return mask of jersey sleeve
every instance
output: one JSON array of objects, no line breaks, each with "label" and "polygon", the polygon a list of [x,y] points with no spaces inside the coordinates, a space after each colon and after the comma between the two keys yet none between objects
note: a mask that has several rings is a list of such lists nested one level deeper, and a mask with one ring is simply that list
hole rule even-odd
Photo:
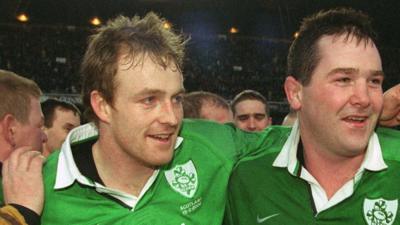
[{"label": "jersey sleeve", "polygon": [[282,126],[269,126],[268,128],[260,132],[249,132],[243,131],[237,128],[236,127],[235,132],[234,139],[236,147],[236,162],[246,157],[253,157],[268,153],[280,151],[281,149],[275,146],[283,146],[288,137],[290,133],[291,128]]},{"label": "jersey sleeve", "polygon": [[376,131],[382,151],[383,154],[385,159],[395,160],[399,162],[400,162],[400,153],[399,155],[400,147],[400,131],[394,129],[388,128],[378,128]]},{"label": "jersey sleeve", "polygon": [[249,157],[273,151],[279,151],[280,149],[271,148],[271,146],[278,146],[277,142],[284,143],[289,135],[291,128],[279,126],[273,126],[261,132],[247,132],[235,127],[234,125],[230,123],[222,125],[213,121],[185,119],[182,126],[180,134],[184,139],[189,140],[189,139],[198,146],[208,146],[207,148],[216,158],[224,161],[228,168],[237,163],[241,159],[248,156]]},{"label": "jersey sleeve", "polygon": [[15,225],[13,224],[22,225],[28,225],[25,220],[22,214],[14,207],[10,205],[7,205],[0,208],[0,225]]}]

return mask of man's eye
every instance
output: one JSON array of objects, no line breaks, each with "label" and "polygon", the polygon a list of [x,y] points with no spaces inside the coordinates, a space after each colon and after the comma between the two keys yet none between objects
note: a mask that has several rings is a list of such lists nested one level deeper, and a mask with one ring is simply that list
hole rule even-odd
[{"label": "man's eye", "polygon": [[154,96],[149,96],[151,97],[147,97],[142,100],[142,104],[143,103],[146,105],[150,105],[154,103],[156,99]]},{"label": "man's eye", "polygon": [[174,103],[181,104],[182,103],[184,99],[182,95],[178,95],[173,98]]},{"label": "man's eye", "polygon": [[338,79],[335,81],[342,83],[348,83],[352,80],[351,79],[347,77],[343,77]]},{"label": "man's eye", "polygon": [[262,120],[267,116],[264,114],[256,114],[255,117],[256,120]]},{"label": "man's eye", "polygon": [[246,116],[238,116],[238,119],[241,121],[246,121],[249,117],[245,115]]},{"label": "man's eye", "polygon": [[370,82],[374,85],[380,85],[378,86],[382,85],[383,81],[383,79],[375,78],[373,79],[371,79]]}]

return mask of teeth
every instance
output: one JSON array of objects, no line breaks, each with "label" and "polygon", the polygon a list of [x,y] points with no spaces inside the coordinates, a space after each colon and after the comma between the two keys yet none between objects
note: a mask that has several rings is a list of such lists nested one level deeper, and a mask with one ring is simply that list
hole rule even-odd
[{"label": "teeth", "polygon": [[364,121],[365,119],[366,118],[356,117],[348,117],[349,120],[360,121]]},{"label": "teeth", "polygon": [[151,135],[154,137],[160,139],[168,139],[169,137],[170,136],[166,134],[164,135]]}]

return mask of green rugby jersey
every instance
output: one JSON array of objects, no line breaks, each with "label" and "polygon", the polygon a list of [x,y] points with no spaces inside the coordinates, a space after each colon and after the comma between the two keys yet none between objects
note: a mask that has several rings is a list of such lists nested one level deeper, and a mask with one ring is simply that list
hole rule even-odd
[{"label": "green rugby jersey", "polygon": [[[226,191],[229,176],[234,165],[239,158],[245,155],[250,155],[267,148],[276,141],[285,140],[287,132],[282,132],[282,129],[255,134],[240,131],[232,126],[203,121],[184,121],[173,159],[169,164],[159,169],[145,186],[143,193],[136,199],[128,194],[110,190],[80,173],[73,160],[71,147],[82,146],[97,139],[97,132],[91,124],[81,126],[70,133],[60,152],[53,154],[47,161],[44,170],[46,200],[42,218],[42,224],[70,225],[75,224],[97,224],[104,225],[108,224],[147,225],[218,225],[222,223],[226,199]],[[90,151],[91,147],[79,150]]]},{"label": "green rugby jersey", "polygon": [[269,147],[269,150],[257,156],[245,157],[237,164],[230,178],[228,189],[228,198],[224,224],[233,225],[267,224],[272,225],[389,225],[400,224],[399,200],[400,196],[400,132],[393,130],[380,128],[377,132],[378,136],[374,134],[370,140],[368,149],[362,167],[366,166],[364,170],[360,170],[358,174],[341,189],[326,203],[318,206],[318,198],[311,188],[313,184],[300,176],[304,172],[296,153],[286,155],[287,166],[282,166],[279,161],[283,151],[289,144],[292,133],[285,144],[277,143]]}]

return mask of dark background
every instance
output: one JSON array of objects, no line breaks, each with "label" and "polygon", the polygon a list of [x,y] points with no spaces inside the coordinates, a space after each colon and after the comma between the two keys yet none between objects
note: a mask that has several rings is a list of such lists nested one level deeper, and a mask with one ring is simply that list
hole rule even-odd
[{"label": "dark background", "polygon": [[[188,44],[184,69],[185,87],[188,92],[202,90],[216,93],[230,100],[243,89],[255,89],[267,97],[275,123],[279,123],[289,110],[282,87],[286,74],[286,56],[291,41],[303,18],[320,10],[338,7],[352,7],[365,12],[372,17],[374,26],[378,33],[378,46],[380,50],[385,74],[384,90],[400,82],[400,1],[396,0],[219,0],[0,0],[0,68],[13,71],[36,81],[47,96],[55,96],[79,101],[80,79],[79,67],[87,42],[87,38],[93,30],[88,20],[97,15],[103,22],[118,15],[132,16],[137,15],[143,16],[147,11],[154,11],[172,22],[174,29],[182,31],[192,38]],[[26,12],[30,19],[28,23],[22,24],[15,19],[19,12]],[[239,33],[232,35],[228,30],[233,26],[239,29]]]},{"label": "dark background", "polygon": [[227,33],[231,26],[239,27],[240,35],[265,36],[273,38],[291,39],[303,17],[319,10],[342,6],[347,6],[362,10],[374,18],[374,22],[382,44],[400,48],[400,33],[399,29],[400,9],[400,1],[394,0],[0,0],[0,23],[15,23],[15,15],[20,11],[27,11],[33,24],[42,24],[88,26],[88,20],[95,15],[99,16],[103,21],[120,14],[131,16],[136,14],[141,15],[151,10],[158,12],[184,31],[188,33],[216,34]]}]

